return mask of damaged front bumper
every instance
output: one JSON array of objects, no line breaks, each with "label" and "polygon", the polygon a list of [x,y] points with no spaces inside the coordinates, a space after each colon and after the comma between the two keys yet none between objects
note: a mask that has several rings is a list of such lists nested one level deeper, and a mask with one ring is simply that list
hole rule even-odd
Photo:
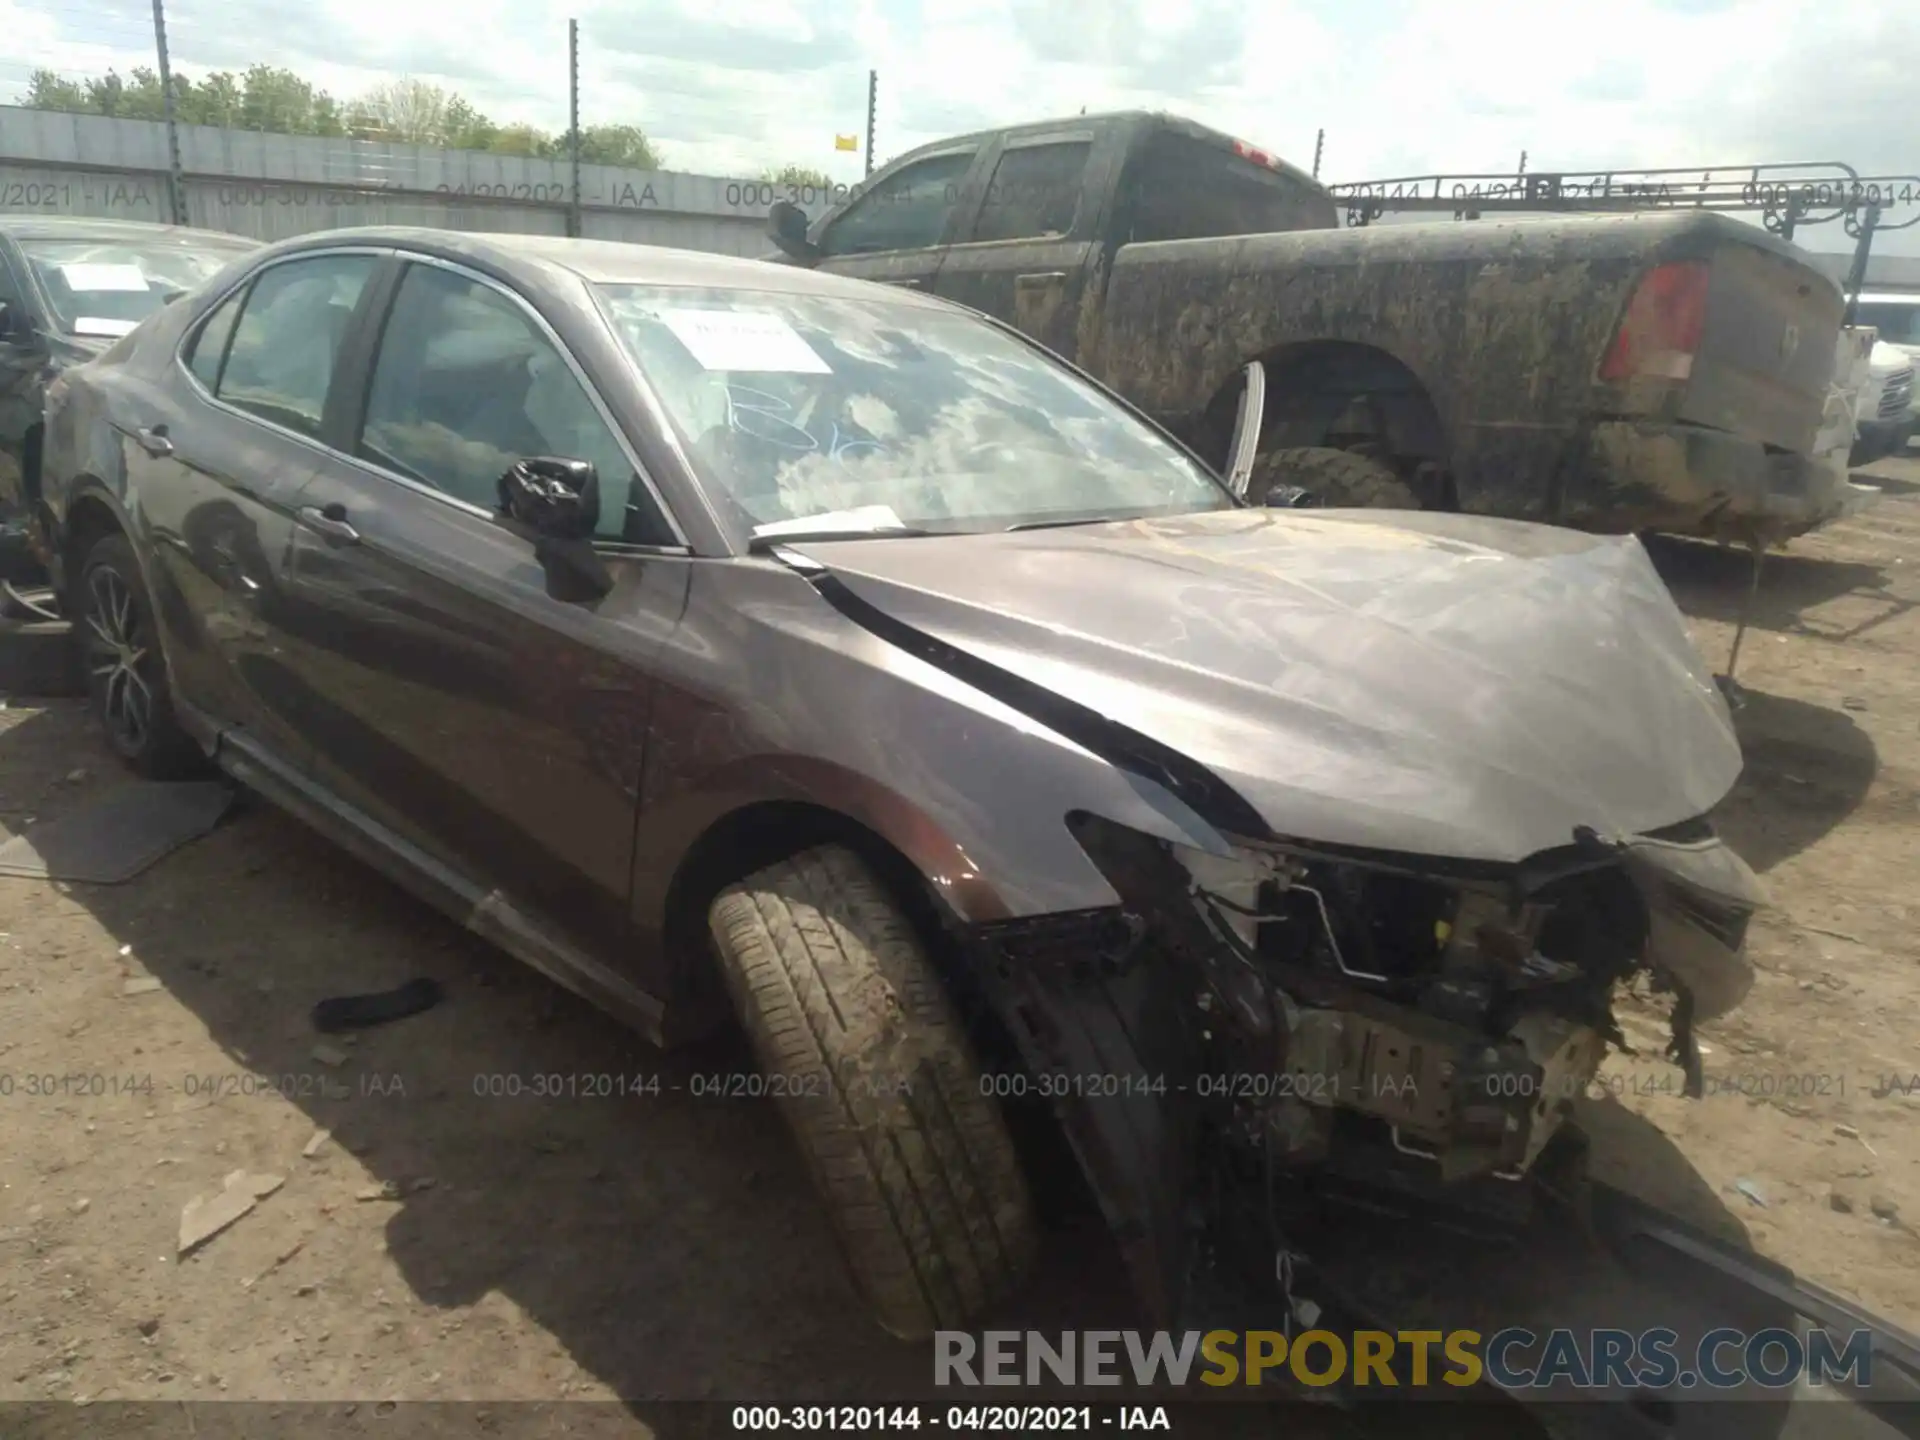
[{"label": "damaged front bumper", "polygon": [[1202,1200],[1222,1184],[1334,1179],[1390,1203],[1459,1207],[1500,1218],[1521,1218],[1530,1175],[1619,1038],[1610,1007],[1615,987],[1641,977],[1674,996],[1674,1055],[1699,1090],[1692,1023],[1736,1005],[1752,980],[1742,949],[1748,917],[1766,898],[1752,872],[1703,825],[1614,843],[1584,832],[1576,846],[1520,867],[1433,867],[1406,857],[1331,855],[1282,845],[1242,844],[1227,858],[1189,851],[1083,815],[1074,832],[1123,900],[1120,908],[990,926],[980,933],[996,1009],[1067,1133],[1151,1309],[1171,1317],[1217,1208]]}]

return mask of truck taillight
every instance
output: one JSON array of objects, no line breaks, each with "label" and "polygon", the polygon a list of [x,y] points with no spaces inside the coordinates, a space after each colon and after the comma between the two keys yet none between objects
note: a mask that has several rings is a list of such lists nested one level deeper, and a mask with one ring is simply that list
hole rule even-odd
[{"label": "truck taillight", "polygon": [[1277,156],[1237,139],[1232,142],[1235,153],[1240,157],[1267,168],[1277,170],[1281,167]]},{"label": "truck taillight", "polygon": [[1688,380],[1704,327],[1709,271],[1707,262],[1689,261],[1665,263],[1648,272],[1640,281],[1599,371],[1603,381],[1623,381],[1638,377],[1656,377],[1674,380]]}]

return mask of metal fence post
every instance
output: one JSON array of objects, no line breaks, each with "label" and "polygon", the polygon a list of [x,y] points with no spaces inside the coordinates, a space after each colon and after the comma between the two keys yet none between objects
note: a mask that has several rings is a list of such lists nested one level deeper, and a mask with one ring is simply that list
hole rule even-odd
[{"label": "metal fence post", "polygon": [[567,221],[567,234],[572,237],[579,237],[582,231],[581,208],[581,153],[579,55],[577,20],[570,19],[568,31],[569,43],[569,73],[570,115],[568,147],[571,170],[571,180]]},{"label": "metal fence post", "polygon": [[163,0],[153,0],[152,8],[159,79],[162,89],[165,133],[168,152],[167,188],[172,223],[183,226],[188,221],[179,146],[176,100],[172,80],[164,17]]},{"label": "metal fence post", "polygon": [[876,130],[877,70],[869,70],[865,156],[865,174],[870,176],[874,166],[873,154]]}]

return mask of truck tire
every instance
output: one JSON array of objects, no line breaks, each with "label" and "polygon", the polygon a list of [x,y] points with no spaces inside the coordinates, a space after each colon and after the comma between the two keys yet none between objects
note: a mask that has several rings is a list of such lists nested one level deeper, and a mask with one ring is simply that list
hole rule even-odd
[{"label": "truck tire", "polygon": [[915,929],[879,879],[853,851],[830,844],[805,851],[726,887],[709,907],[709,928],[728,991],[823,1199],[852,1275],[884,1329],[902,1339],[923,1339],[937,1328],[961,1328],[1012,1291],[1032,1261],[1038,1239],[1030,1196],[1003,1118],[985,1089],[965,1033]]},{"label": "truck tire", "polygon": [[1313,494],[1326,506],[1417,510],[1423,507],[1412,489],[1385,465],[1357,452],[1327,447],[1294,447],[1275,450],[1256,458],[1249,486],[1249,495],[1260,504],[1276,486],[1297,486]]},{"label": "truck tire", "polygon": [[139,774],[154,780],[178,780],[204,773],[210,766],[195,742],[181,729],[173,708],[168,674],[144,577],[127,538],[118,532],[102,536],[86,554],[75,593],[79,611],[72,626],[94,712],[109,746]]}]

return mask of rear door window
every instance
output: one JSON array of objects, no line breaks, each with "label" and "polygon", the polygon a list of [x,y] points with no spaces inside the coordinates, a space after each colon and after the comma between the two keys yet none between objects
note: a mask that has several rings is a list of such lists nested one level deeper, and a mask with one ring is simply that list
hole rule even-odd
[{"label": "rear door window", "polygon": [[989,181],[972,239],[980,242],[1028,238],[1061,237],[1073,231],[1091,147],[1088,141],[1026,145],[1008,149],[1000,158]]},{"label": "rear door window", "polygon": [[361,295],[378,262],[372,254],[325,255],[278,263],[261,272],[252,284],[234,329],[225,365],[219,372],[217,394],[224,402],[301,434],[318,438],[339,351]]},{"label": "rear door window", "polygon": [[189,368],[209,391],[216,391],[219,382],[221,365],[226,355],[229,342],[245,296],[245,287],[226,300],[204,321],[191,343],[188,359]]}]

